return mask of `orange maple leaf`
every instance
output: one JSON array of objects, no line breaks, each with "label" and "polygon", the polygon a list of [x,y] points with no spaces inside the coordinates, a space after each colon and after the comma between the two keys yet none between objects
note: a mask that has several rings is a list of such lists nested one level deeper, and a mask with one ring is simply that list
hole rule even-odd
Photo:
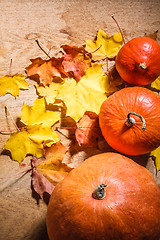
[{"label": "orange maple leaf", "polygon": [[56,184],[60,181],[65,177],[66,177],[68,173],[73,169],[69,167],[69,166],[62,162],[65,154],[67,150],[66,147],[59,142],[55,143],[57,144],[54,144],[50,147],[45,147],[44,149],[45,153],[45,157],[40,158],[38,159],[35,157],[32,158],[33,175],[32,176],[32,185],[35,191],[39,194],[42,199],[43,197],[43,193],[46,192],[50,194],[51,194]]},{"label": "orange maple leaf", "polygon": [[82,47],[73,46],[65,45],[60,46],[62,47],[65,53],[63,56],[63,60],[62,63],[64,67],[65,72],[66,72],[78,82],[84,74],[87,69],[91,66],[91,59],[87,51]]},{"label": "orange maple leaf", "polygon": [[66,74],[63,67],[62,62],[63,59],[61,58],[55,58],[53,57],[48,60],[43,60],[42,58],[38,57],[38,58],[29,60],[32,62],[27,68],[26,66],[27,77],[31,77],[30,78],[40,82],[43,86],[49,85],[52,81],[54,77],[65,77],[66,75]]}]

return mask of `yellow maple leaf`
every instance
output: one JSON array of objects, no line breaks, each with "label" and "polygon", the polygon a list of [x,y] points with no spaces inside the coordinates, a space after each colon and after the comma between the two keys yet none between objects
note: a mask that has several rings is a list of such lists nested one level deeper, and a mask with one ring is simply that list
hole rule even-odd
[{"label": "yellow maple leaf", "polygon": [[58,112],[51,111],[47,110],[46,109],[45,99],[43,98],[37,98],[34,103],[33,106],[31,106],[24,104],[23,105],[21,112],[21,122],[22,122],[27,125],[40,124],[42,124],[43,127],[47,126],[48,127],[52,126],[52,125],[60,119],[60,116]]},{"label": "yellow maple leaf", "polygon": [[[93,52],[92,56],[93,60],[101,60],[105,58],[106,57],[110,58],[114,58],[116,56],[120,49],[122,45],[123,40],[120,32],[116,33],[112,36],[109,37],[108,34],[103,31],[104,30],[99,29],[96,40],[90,40],[90,39],[85,41],[86,45],[85,49],[89,52]],[[97,51],[94,50],[98,49]],[[96,51],[94,52],[92,51]]]},{"label": "yellow maple leaf", "polygon": [[96,64],[89,68],[88,68],[84,75],[78,83],[73,79],[68,79],[61,87],[59,91],[59,93],[57,97],[58,98],[63,100],[67,108],[67,115],[71,117],[76,121],[78,121],[83,115],[86,111],[90,111],[94,112],[98,114],[102,103],[106,98],[106,92],[108,89],[110,85],[109,84],[108,76],[103,73],[102,70],[102,66],[97,64]]},{"label": "yellow maple leaf", "polygon": [[4,95],[8,93],[9,93],[15,97],[17,97],[19,94],[19,89],[24,89],[24,90],[28,89],[28,85],[29,85],[25,80],[26,77],[24,75],[20,74],[16,74],[12,76],[8,75],[4,76],[0,78],[0,96]]},{"label": "yellow maple leaf", "polygon": [[151,83],[151,87],[160,91],[160,75],[156,80]]},{"label": "yellow maple leaf", "polygon": [[55,181],[54,177],[62,179],[65,176],[73,169],[61,161],[63,161],[63,157],[66,151],[67,151],[66,147],[59,142],[55,143],[57,144],[53,144],[50,148],[45,149],[45,161],[41,162],[37,167],[37,170],[41,171],[46,177],[49,180],[53,183],[55,183]]},{"label": "yellow maple leaf", "polygon": [[46,87],[42,86],[36,85],[36,88],[39,96],[44,97],[47,103],[47,104],[54,103],[55,99],[56,98],[58,94],[58,90],[62,84],[61,83],[57,83],[53,82],[48,86],[44,86]]},{"label": "yellow maple leaf", "polygon": [[33,125],[31,126],[27,126],[21,129],[22,130],[12,134],[11,134],[3,149],[8,150],[11,152],[12,159],[18,161],[20,164],[28,153],[29,154],[36,156],[38,158],[43,156],[44,154],[43,146],[42,142],[43,143],[50,145],[58,141],[58,136],[54,130],[53,132],[53,129],[49,127],[44,127],[40,125]]},{"label": "yellow maple leaf", "polygon": [[150,153],[151,156],[155,158],[155,163],[157,172],[160,171],[160,146],[154,150]]},{"label": "yellow maple leaf", "polygon": [[58,135],[50,126],[44,127],[44,126],[40,124],[38,125],[34,125],[28,126],[28,134],[30,139],[35,142],[39,144],[42,144],[43,141],[47,146],[51,146],[51,145],[59,140]]}]

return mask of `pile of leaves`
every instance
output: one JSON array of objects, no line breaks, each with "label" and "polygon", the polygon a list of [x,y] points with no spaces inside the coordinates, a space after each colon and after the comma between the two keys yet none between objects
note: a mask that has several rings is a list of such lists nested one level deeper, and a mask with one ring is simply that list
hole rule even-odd
[{"label": "pile of leaves", "polygon": [[[24,104],[21,110],[20,121],[20,125],[17,131],[11,134],[4,147],[4,150],[9,150],[11,154],[11,158],[21,163],[27,155],[32,155],[33,186],[36,192],[43,198],[43,192],[51,193],[55,185],[61,180],[75,167],[80,163],[78,162],[65,161],[67,155],[73,151],[79,151],[82,149],[93,148],[92,154],[98,153],[102,151],[100,144],[103,138],[99,127],[98,116],[101,104],[108,96],[122,88],[127,86],[125,82],[121,79],[114,66],[116,56],[123,44],[122,36],[120,32],[116,33],[112,36],[108,36],[103,30],[99,29],[95,40],[86,40],[84,46],[76,46],[62,45],[60,49],[63,53],[61,57],[57,58],[46,53],[47,57],[45,60],[40,57],[31,60],[31,64],[26,67],[26,76],[19,74],[4,76],[0,78],[0,96],[8,93],[13,95],[16,98],[19,94],[19,89],[28,90],[28,84],[25,78],[29,78],[34,81],[37,94],[37,98],[32,106]],[[160,150],[159,148],[151,153],[155,158],[156,167],[158,172],[160,169]],[[158,78],[148,87],[153,90],[159,92],[160,90],[160,78]],[[65,129],[73,136],[67,136],[71,141],[67,147],[63,142],[63,137]],[[108,151],[106,146],[105,151]]]}]

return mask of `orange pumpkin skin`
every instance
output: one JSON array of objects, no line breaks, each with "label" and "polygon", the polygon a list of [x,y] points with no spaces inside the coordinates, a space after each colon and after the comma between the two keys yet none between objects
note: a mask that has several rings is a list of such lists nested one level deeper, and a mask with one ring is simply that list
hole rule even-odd
[{"label": "orange pumpkin skin", "polygon": [[[148,170],[126,157],[116,153],[102,153],[89,158],[69,173],[67,177],[56,185],[50,199],[47,211],[47,227],[49,238],[51,240],[143,240],[158,240],[160,235],[160,191],[152,175]],[[92,193],[98,184],[103,184],[101,183],[108,185],[105,187],[106,197],[100,200],[92,198]]]},{"label": "orange pumpkin skin", "polygon": [[[138,155],[145,154],[157,148],[160,144],[160,97],[155,93],[145,88],[136,86],[138,87],[130,87],[122,89],[116,92],[107,98],[102,104],[100,109],[99,120],[100,127],[103,135],[105,139],[111,147],[121,153],[129,155]],[[135,124],[130,127],[125,124],[125,121],[129,112],[134,112],[139,114],[145,119],[146,125],[145,131],[142,130],[142,123],[139,117],[133,115],[132,118],[135,119]]]},{"label": "orange pumpkin skin", "polygon": [[145,85],[149,84],[155,80],[160,74],[160,47],[158,43],[152,39],[147,37],[138,37],[131,40],[124,45],[123,46],[120,50],[118,54],[115,62],[116,68],[120,75],[123,80],[131,84],[136,85]]}]

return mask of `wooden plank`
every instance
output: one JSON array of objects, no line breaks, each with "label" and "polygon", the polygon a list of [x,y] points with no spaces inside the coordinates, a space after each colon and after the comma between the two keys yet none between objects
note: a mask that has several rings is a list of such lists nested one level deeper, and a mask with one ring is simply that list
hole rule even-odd
[{"label": "wooden plank", "polygon": [[[124,33],[126,41],[137,36],[142,36],[146,33],[152,33],[159,29],[160,25],[159,13],[160,9],[160,0],[144,0],[138,1],[126,0],[99,0],[88,1],[86,0],[64,1],[66,0],[54,1],[45,0],[27,1],[13,0],[9,1],[1,0],[0,3],[1,14],[0,19],[0,77],[9,73],[10,58],[13,60],[12,73],[25,73],[25,67],[30,64],[30,59],[38,57],[46,57],[42,51],[37,46],[35,40],[38,38],[48,48],[52,47],[52,52],[53,56],[58,56],[61,44],[82,45],[86,39],[94,38],[99,28],[103,29],[109,34],[113,34],[118,31],[117,27],[111,16],[113,14],[119,23]],[[0,235],[0,239],[13,240],[43,240],[47,239],[47,235],[45,225],[45,219],[47,207],[46,203],[41,200],[38,206],[34,197],[33,199],[31,188],[31,181],[30,172],[23,177],[17,176],[10,178],[1,180],[0,189],[0,224],[1,228]],[[15,127],[10,115],[6,118],[4,107],[7,106],[10,113],[15,122],[19,115],[24,101],[27,104],[32,105],[36,97],[34,82],[30,80],[26,80],[30,83],[29,91],[20,91],[20,95],[16,99],[12,96],[8,94],[4,96],[0,97],[0,130],[8,130],[8,123],[11,129]],[[18,162],[13,162],[8,156],[0,155],[0,177],[7,177],[25,169],[19,166]],[[153,161],[148,161],[147,166],[155,178],[158,184],[160,184],[160,174],[156,175]],[[0,151],[2,151],[4,145],[9,136],[0,134]],[[30,156],[24,160],[27,169],[30,165]],[[160,44],[160,35],[158,32],[158,41]]]}]

